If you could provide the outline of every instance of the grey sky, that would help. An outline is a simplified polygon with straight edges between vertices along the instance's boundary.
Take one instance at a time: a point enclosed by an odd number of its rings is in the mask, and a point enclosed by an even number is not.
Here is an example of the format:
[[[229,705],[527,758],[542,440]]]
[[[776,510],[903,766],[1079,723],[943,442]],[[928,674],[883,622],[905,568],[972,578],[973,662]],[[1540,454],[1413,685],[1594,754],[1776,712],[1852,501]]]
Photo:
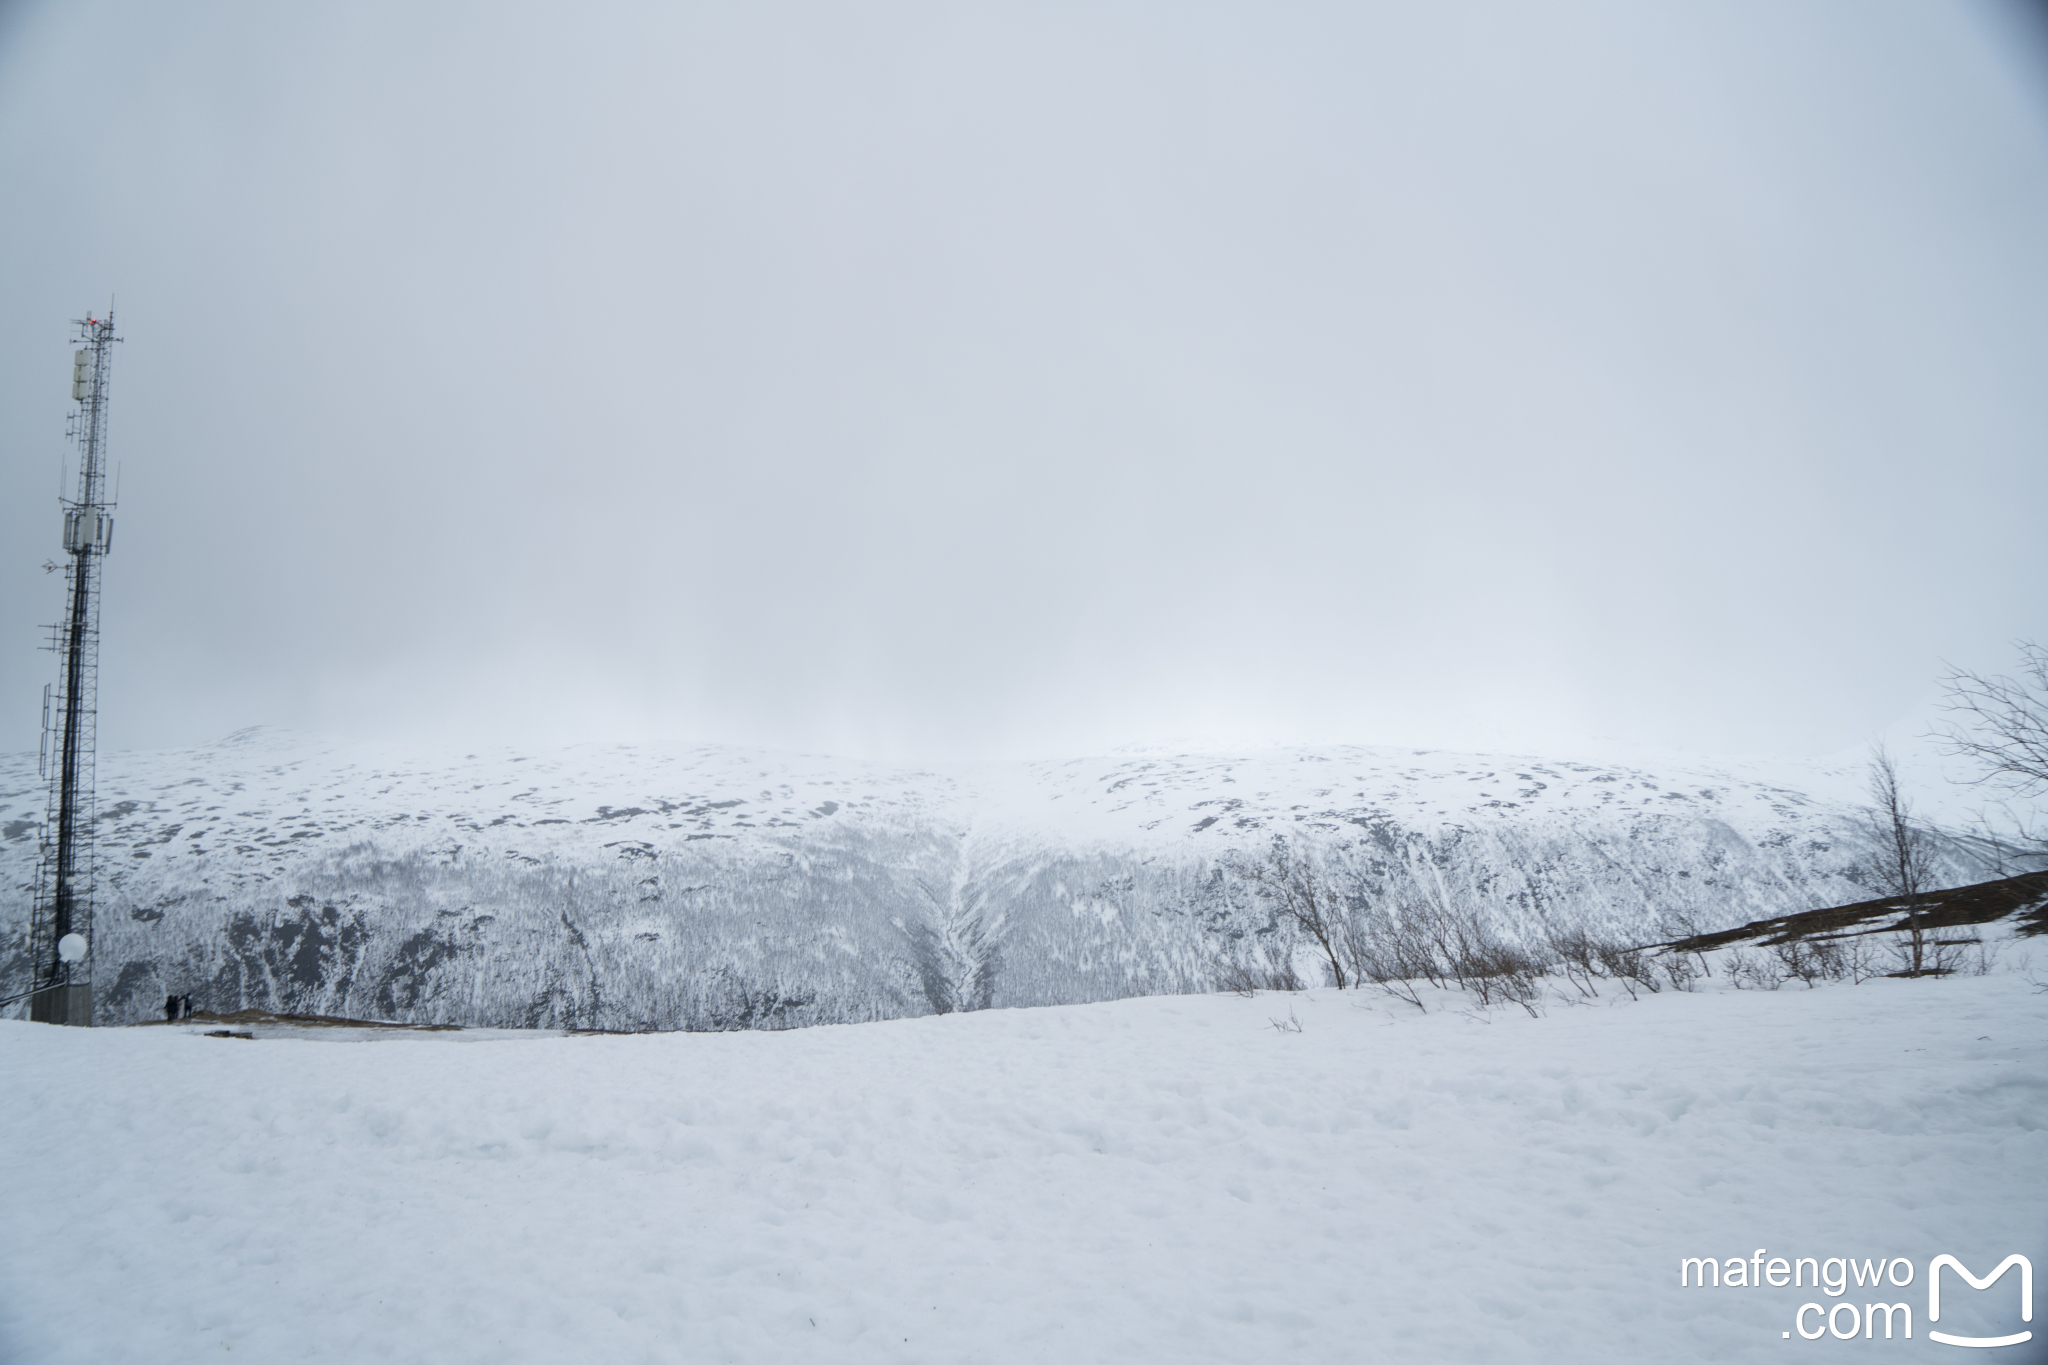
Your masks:
[[[2000,667],[2012,637],[2043,634],[2048,544],[2048,102],[1985,9],[1912,1],[1630,4],[608,6],[27,6],[0,27],[0,747],[32,748],[46,656],[33,627],[59,613],[57,482],[68,372],[65,320],[119,295],[111,451],[124,468],[120,531],[105,583],[102,744],[199,743],[256,721],[403,739],[698,738],[882,755],[1064,753],[1135,740],[1415,742],[1564,751],[1595,738],[1708,751],[1801,754],[1850,746],[1927,699],[1941,661]]]

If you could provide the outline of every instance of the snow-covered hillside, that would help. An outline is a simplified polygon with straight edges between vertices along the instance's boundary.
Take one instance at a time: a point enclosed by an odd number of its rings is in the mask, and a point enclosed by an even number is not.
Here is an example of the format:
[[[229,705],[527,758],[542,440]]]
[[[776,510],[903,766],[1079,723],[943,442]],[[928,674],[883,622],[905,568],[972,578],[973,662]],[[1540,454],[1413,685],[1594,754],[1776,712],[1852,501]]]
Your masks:
[[[2048,1266],[2048,1075],[2041,1052],[2048,1000],[2016,970],[2024,945],[1990,975],[1734,991],[1722,969],[1693,993],[1549,992],[1540,1017],[1432,997],[1427,1015],[1372,991],[1151,999],[762,1034],[473,1040],[459,1032],[215,1040],[171,1024],[91,1031],[0,1021],[0,1084],[27,1101],[0,1109],[10,1237],[0,1241],[0,1359],[58,1364],[150,1360],[469,1362],[1162,1362],[1763,1362],[1814,1355],[1918,1360],[1959,1354],[1928,1339],[1929,1261],[1947,1252],[1981,1275],[2015,1251]],[[1939,1328],[1988,1336],[2023,1330],[2015,1274],[1979,1294],[1947,1274]],[[1686,1257],[1748,1264],[1751,1257],[1806,1258],[1845,1287],[1679,1284]],[[1856,1332],[1872,1301],[1908,1305],[1912,1340]],[[1848,1283],[1844,1266],[1905,1259],[1878,1291]]]
[[[1222,872],[1225,858],[1283,834],[1345,847],[1380,863],[1422,860],[1454,871],[1511,935],[1582,922],[1637,942],[1659,938],[1675,913],[1706,929],[1873,894],[1852,774],[1788,766],[1635,767],[1455,753],[1340,747],[1207,755],[1131,753],[1060,762],[908,767],[726,748],[599,747],[423,757],[260,729],[199,750],[103,755],[99,769],[101,900],[93,959],[102,1022],[145,1018],[174,990],[221,1011],[245,1007],[469,1024],[625,1028],[777,1027],[1011,1005],[1083,1002],[1204,988],[1227,946],[1256,940],[1286,954],[1285,933]],[[31,755],[0,760],[0,806],[9,982],[20,978],[42,792]],[[1963,843],[1943,844],[1942,874],[1953,883],[1988,875]]]

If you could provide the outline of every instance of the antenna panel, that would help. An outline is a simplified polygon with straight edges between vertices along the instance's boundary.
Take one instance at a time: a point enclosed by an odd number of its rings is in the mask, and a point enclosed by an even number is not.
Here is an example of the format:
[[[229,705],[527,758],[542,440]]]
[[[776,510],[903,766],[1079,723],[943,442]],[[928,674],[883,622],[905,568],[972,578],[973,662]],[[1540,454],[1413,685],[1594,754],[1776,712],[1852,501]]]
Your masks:
[[[65,511],[64,548],[71,553],[81,553],[99,548],[103,524],[110,524],[111,519],[103,516],[96,508],[86,507]]]

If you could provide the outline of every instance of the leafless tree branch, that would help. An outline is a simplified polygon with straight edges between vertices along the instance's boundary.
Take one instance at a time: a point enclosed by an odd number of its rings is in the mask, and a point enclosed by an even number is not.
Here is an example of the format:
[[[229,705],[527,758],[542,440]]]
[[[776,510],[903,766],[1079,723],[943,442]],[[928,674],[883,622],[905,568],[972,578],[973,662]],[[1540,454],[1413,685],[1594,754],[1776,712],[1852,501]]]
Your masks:
[[[1871,800],[1870,817],[1872,832],[1880,847],[1879,875],[1889,894],[1906,900],[1910,937],[1910,976],[1922,975],[1925,943],[1919,900],[1925,888],[1929,850],[1926,834],[1912,817],[1910,802],[1901,791],[1896,766],[1887,749],[1881,744],[1873,746],[1867,780]]]
[[[1958,719],[1937,732],[1952,754],[1976,760],[1984,769],[1979,780],[2026,797],[2048,792],[2048,648],[2026,640],[2016,643],[2021,660],[2018,677],[1952,669],[1942,680],[1946,695],[1941,705]]]

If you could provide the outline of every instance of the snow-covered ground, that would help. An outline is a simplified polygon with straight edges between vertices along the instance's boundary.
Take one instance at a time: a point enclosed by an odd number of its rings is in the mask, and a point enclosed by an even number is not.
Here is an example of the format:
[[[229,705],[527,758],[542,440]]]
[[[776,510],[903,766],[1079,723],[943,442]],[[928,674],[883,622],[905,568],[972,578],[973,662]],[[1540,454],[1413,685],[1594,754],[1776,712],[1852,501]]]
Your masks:
[[[44,1362],[176,1360],[492,1362],[1756,1361],[1879,1353],[1897,1359],[1961,1355],[1926,1338],[1927,1262],[1950,1252],[1981,1274],[2012,1251],[2048,1270],[2048,999],[2019,969],[2023,946],[1991,975],[1735,992],[1718,977],[1700,992],[1480,1013],[1439,997],[1428,1015],[1369,992],[1164,997],[763,1033],[540,1037],[451,1045],[462,1033],[211,1040],[172,1026],[82,1031],[0,1022],[7,1238],[0,1239],[0,1359]],[[1916,1275],[1907,1289],[1679,1288],[1683,1257],[1749,1258],[1908,1258]],[[1909,1303],[1915,1339],[1811,1342],[1791,1334],[1800,1305]],[[2014,1277],[1977,1294],[1948,1276],[1941,1327],[2017,1331]]]

